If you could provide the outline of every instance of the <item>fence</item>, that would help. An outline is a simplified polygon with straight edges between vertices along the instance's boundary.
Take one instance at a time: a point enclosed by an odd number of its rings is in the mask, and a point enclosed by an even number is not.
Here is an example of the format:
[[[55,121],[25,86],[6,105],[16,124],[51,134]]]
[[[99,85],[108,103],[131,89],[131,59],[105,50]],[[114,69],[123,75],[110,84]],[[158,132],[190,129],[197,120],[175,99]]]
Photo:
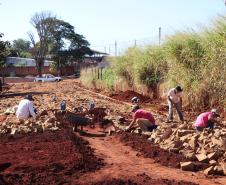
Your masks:
[[[37,71],[36,67],[20,67],[10,66],[12,67],[8,67],[0,68],[0,76],[5,75],[3,76],[19,77],[30,76],[34,76],[38,75],[38,71]],[[64,76],[76,74],[74,73],[81,70],[80,69],[86,68],[91,66],[95,66],[98,64],[91,64],[83,63],[81,64],[80,64],[73,66],[62,67],[61,70],[61,75]],[[42,73],[45,74],[49,74],[58,75],[57,71],[51,71],[49,66],[44,66],[42,69]]]
[[[38,75],[38,73],[36,67],[3,67],[5,68],[0,68],[0,75],[4,74],[6,76],[19,76],[17,77],[23,76],[27,76],[29,75],[34,76]],[[69,66],[71,67],[66,67],[62,68],[62,75],[73,75],[75,70],[73,66]],[[42,72],[44,73],[57,75],[57,72],[53,71],[51,71],[49,66],[44,66]]]

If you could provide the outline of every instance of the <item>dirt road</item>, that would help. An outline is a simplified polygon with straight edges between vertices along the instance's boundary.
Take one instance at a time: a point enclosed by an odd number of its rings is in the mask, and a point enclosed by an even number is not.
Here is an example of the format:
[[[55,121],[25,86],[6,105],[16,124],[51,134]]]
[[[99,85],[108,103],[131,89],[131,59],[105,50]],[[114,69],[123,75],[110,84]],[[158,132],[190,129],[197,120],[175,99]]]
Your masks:
[[[88,141],[91,148],[94,149],[94,153],[98,158],[102,158],[104,165],[97,168],[97,171],[88,171],[73,179],[70,176],[70,184],[94,184],[96,185],[107,184],[183,184],[218,185],[226,183],[226,177],[212,176],[207,177],[201,172],[196,173],[183,171],[179,169],[167,167],[161,165],[152,159],[143,157],[136,151],[119,140],[117,135],[103,137],[98,129],[94,130],[87,128],[87,132],[92,133],[88,136],[82,136],[82,139]],[[17,84],[11,87],[10,92],[14,92],[18,93],[23,92],[33,92],[48,91],[50,94],[45,94],[35,95],[35,103],[39,110],[40,109],[59,108],[59,105],[62,100],[67,100],[67,108],[73,110],[74,106],[84,104],[82,105],[87,105],[90,100],[94,100],[97,106],[105,107],[109,108],[112,115],[128,115],[129,104],[121,102],[79,87],[76,82],[70,80],[58,83],[39,84],[33,83],[21,84]],[[4,111],[4,107],[12,106],[22,98],[17,96],[18,97],[4,98],[0,99],[1,107],[0,113]],[[55,153],[51,153],[51,161],[55,164],[53,157]],[[7,158],[7,162],[11,162],[13,165],[13,159]],[[14,169],[13,173],[17,173],[17,168],[11,168]],[[57,99],[56,103],[53,101],[53,97]],[[29,162],[28,164],[24,164],[28,169]],[[38,185],[38,176],[36,179]],[[3,147],[8,143],[4,143]],[[33,162],[32,166],[37,162]],[[47,175],[51,175],[49,171]],[[66,180],[64,184],[68,184]],[[53,170],[54,175],[56,176],[56,174]],[[160,117],[162,115],[155,115]],[[64,162],[66,166],[68,163]],[[23,165],[19,168],[22,169]],[[37,157],[35,160],[39,160]],[[35,176],[37,174],[31,174]],[[16,156],[16,151],[14,151]]]
[[[180,182],[183,184],[190,182],[198,184],[212,185],[217,184],[225,184],[226,178],[216,178],[218,177],[211,178],[207,178],[203,173],[199,173],[185,172],[178,169],[173,168],[165,167],[155,162],[152,159],[143,157],[137,152],[120,142],[118,138],[114,136],[107,137],[84,137],[85,141],[86,139],[94,149],[97,156],[103,158],[106,163],[104,167],[97,171],[93,173],[85,174],[84,176],[80,177],[79,181],[85,184],[93,182],[97,182],[103,179],[113,178],[126,179],[129,177],[136,177],[140,175],[145,174],[150,177],[154,179],[167,179],[173,181]]]

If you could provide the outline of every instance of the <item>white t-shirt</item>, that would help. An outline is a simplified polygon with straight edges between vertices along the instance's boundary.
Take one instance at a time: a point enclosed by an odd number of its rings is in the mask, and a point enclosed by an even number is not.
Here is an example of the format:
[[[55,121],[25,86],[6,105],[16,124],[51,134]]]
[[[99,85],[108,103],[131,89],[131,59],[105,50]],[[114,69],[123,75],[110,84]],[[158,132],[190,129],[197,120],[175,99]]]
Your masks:
[[[36,115],[34,111],[33,103],[27,99],[22,99],[24,100],[21,100],[18,106],[18,108],[16,112],[16,115],[18,119],[28,119],[30,114],[35,120],[36,116]]]
[[[169,90],[168,95],[169,97],[170,95],[170,99],[174,102],[172,103],[178,103],[179,102],[182,95],[182,92],[176,93],[175,94],[176,90],[177,89],[173,88]]]

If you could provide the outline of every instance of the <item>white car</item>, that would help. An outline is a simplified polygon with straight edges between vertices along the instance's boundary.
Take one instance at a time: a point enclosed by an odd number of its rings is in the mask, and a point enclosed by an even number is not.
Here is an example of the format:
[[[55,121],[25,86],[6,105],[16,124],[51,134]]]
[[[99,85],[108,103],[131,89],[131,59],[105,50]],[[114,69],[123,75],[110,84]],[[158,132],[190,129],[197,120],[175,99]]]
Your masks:
[[[43,74],[42,77],[37,77],[39,76],[35,77],[34,83],[35,82],[58,82],[62,80],[62,78],[60,77],[55,77],[54,75],[50,74]]]

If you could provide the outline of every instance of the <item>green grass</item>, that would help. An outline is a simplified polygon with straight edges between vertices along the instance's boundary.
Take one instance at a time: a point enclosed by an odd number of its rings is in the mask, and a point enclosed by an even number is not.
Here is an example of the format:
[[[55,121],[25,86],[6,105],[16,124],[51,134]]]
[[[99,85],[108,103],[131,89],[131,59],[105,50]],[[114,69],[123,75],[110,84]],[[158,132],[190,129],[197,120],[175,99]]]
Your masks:
[[[215,20],[210,28],[204,28],[202,31],[197,33],[193,31],[178,32],[168,38],[160,47],[151,45],[145,48],[133,47],[128,49],[122,56],[109,58],[112,64],[111,68],[104,69],[103,74],[103,80],[95,79],[97,78],[86,74],[82,76],[83,80],[85,77],[89,83],[103,84],[104,88],[113,89],[115,83],[120,79],[126,80],[129,86],[132,87],[144,85],[151,89],[157,97],[161,96],[158,90],[160,83],[166,91],[170,88],[180,84],[184,89],[184,98],[187,103],[191,105],[194,109],[198,108],[222,105],[226,105],[225,97],[226,91],[226,17],[222,16]]]

